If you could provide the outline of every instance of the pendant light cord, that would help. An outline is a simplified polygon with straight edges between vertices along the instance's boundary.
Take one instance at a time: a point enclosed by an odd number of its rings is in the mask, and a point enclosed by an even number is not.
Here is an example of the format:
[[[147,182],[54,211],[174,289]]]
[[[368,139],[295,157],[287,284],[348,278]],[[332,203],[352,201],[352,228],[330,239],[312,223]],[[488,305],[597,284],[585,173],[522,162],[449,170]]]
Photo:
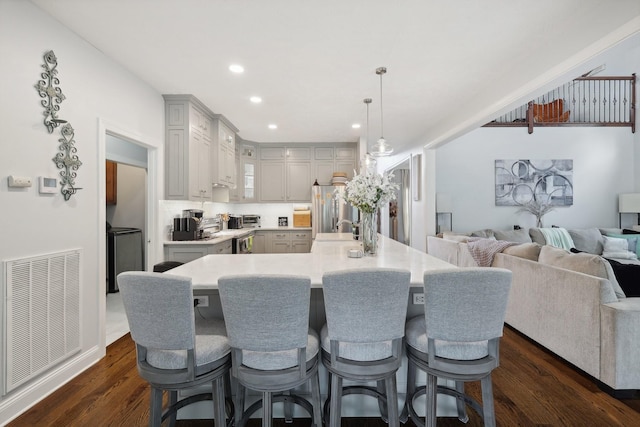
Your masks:
[[[383,122],[383,108],[382,89],[382,76],[386,70],[382,69],[380,73],[380,102],[381,108],[380,106],[381,120],[381,139],[385,138],[384,137]]]

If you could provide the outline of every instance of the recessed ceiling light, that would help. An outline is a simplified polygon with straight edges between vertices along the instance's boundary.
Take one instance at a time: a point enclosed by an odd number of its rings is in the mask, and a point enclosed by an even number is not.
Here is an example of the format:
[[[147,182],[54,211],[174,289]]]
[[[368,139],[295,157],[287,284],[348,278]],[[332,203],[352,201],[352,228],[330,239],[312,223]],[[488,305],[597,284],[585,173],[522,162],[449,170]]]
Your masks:
[[[352,123],[352,128],[354,129],[358,129],[362,126],[358,123],[354,123],[353,125]]]
[[[231,72],[239,74],[244,72],[244,67],[238,64],[233,64],[229,66],[229,69]]]
[[[279,127],[275,124],[270,124],[269,123],[268,128],[274,130],[278,128]]]
[[[252,96],[251,98],[250,96],[250,101],[257,104],[262,102],[262,98],[258,96]]]

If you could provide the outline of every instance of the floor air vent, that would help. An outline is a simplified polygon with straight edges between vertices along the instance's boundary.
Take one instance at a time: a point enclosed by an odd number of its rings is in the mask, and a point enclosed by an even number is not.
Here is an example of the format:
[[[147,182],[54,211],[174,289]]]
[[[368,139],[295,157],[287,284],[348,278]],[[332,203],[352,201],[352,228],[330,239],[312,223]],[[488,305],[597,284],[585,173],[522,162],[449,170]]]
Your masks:
[[[5,262],[6,286],[3,311],[6,315],[4,320],[6,341],[4,346],[5,374],[4,395],[45,371],[80,350],[79,308],[80,304],[80,249]]]

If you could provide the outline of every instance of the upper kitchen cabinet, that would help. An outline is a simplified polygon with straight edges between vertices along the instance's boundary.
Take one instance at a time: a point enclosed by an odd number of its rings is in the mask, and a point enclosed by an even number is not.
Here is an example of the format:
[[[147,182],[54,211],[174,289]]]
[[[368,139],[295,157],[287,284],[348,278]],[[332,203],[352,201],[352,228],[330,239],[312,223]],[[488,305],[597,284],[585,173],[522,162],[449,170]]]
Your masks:
[[[193,95],[163,95],[165,102],[165,118],[166,128],[165,151],[165,198],[171,200],[211,201],[212,196],[211,163],[213,113]]]
[[[270,146],[266,144],[260,146],[260,202],[309,202],[311,198],[311,186],[314,182],[311,178],[311,146]]]
[[[348,146],[314,146],[314,177],[320,185],[330,185],[334,172],[346,172],[348,180],[353,178],[354,169],[356,168],[356,150],[355,146]]]
[[[212,163],[214,170],[212,183],[215,185],[220,185],[228,187],[231,189],[235,188],[237,183],[236,168],[236,133],[238,129],[222,115],[216,115],[214,123],[214,147],[212,151]]]
[[[257,188],[257,173],[258,169],[257,158],[257,148],[256,144],[245,141],[237,141],[236,150],[238,157],[237,164],[238,168],[237,173],[237,177],[238,201],[245,202],[256,202],[258,197]]]

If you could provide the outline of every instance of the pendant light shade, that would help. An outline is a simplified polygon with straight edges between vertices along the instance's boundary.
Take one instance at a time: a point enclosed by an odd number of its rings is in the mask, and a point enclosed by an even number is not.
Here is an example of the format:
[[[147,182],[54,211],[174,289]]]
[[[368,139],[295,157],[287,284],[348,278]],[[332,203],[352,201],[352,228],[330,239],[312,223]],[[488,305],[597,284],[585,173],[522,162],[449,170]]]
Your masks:
[[[368,151],[362,161],[361,160],[360,169],[361,171],[372,172],[376,172],[376,165],[377,161],[375,159]],[[362,101],[366,104],[366,145],[368,148],[369,138],[369,105],[373,100],[370,98],[366,98]]]
[[[383,111],[382,88],[382,77],[387,71],[385,67],[380,67],[376,69],[376,74],[380,75],[380,104],[381,126],[381,136],[378,140],[376,144],[372,147],[371,156],[378,157],[387,156],[391,155],[393,151],[393,147],[386,141],[383,135],[384,134],[383,127]]]

